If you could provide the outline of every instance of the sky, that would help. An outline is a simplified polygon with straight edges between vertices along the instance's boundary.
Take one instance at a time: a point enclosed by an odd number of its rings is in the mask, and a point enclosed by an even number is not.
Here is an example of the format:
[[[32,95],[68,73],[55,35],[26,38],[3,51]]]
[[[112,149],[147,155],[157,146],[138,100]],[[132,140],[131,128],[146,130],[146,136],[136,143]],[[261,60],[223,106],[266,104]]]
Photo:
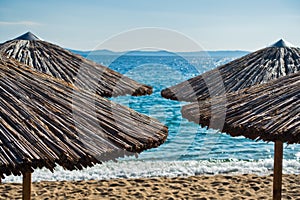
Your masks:
[[[0,43],[16,37],[28,31],[32,32],[42,39],[59,45],[63,47],[80,50],[105,49],[120,51],[129,50],[133,48],[145,48],[149,47],[174,51],[221,50],[247,50],[252,51],[269,45],[282,38],[296,46],[300,47],[300,1],[296,0],[180,0],[176,1],[172,0],[85,0],[48,1],[32,0],[0,0]],[[197,45],[186,44],[190,42]]]

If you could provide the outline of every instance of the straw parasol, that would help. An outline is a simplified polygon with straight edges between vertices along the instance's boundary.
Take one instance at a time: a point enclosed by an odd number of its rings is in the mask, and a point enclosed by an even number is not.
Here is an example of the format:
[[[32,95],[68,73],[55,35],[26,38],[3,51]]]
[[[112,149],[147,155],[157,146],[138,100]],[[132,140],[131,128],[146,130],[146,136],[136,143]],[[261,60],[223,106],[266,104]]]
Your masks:
[[[84,89],[88,89],[92,91],[96,91],[99,95],[107,97],[125,95],[127,94],[135,96],[147,95],[152,93],[152,87],[138,83],[135,81],[121,74],[101,65],[86,59],[67,50],[58,46],[45,41],[40,40],[39,38],[30,32],[28,32],[12,40],[6,42],[0,45],[0,53],[16,59],[22,63],[26,64],[36,71],[48,74],[54,77],[62,79],[70,83],[74,84],[78,87]]]
[[[23,199],[30,199],[30,192],[31,174],[35,168],[45,167],[53,171],[54,167],[58,164],[69,170],[79,169],[132,153],[138,153],[146,149],[157,147],[165,141],[167,136],[167,127],[154,119],[138,113],[133,110],[110,101],[87,91],[83,91],[66,82],[32,70],[27,66],[5,56],[0,55],[0,171],[0,176],[13,174],[18,175],[23,174]],[[89,111],[93,110],[94,114]]]
[[[220,66],[201,75],[195,77],[171,87],[161,91],[161,95],[167,99],[192,102],[198,99],[202,100],[214,96],[222,95],[227,92],[231,92],[250,87],[257,84],[265,83],[271,80],[300,71],[300,49],[295,47],[281,39],[281,40],[270,46],[254,52],[233,61],[227,64]]]
[[[195,102],[182,107],[182,115],[189,120],[200,124],[202,127],[209,126],[212,120],[215,120],[220,116],[211,114],[213,108],[215,113],[222,112],[222,106],[214,106],[216,105],[225,104],[226,110],[226,116],[224,126],[222,131],[228,133],[232,136],[244,136],[254,140],[275,141],[274,172],[273,199],[281,199],[282,166],[283,144],[285,142],[289,144],[296,143],[300,143],[300,72],[268,82],[265,84],[257,85],[247,89],[217,97],[200,102]]]

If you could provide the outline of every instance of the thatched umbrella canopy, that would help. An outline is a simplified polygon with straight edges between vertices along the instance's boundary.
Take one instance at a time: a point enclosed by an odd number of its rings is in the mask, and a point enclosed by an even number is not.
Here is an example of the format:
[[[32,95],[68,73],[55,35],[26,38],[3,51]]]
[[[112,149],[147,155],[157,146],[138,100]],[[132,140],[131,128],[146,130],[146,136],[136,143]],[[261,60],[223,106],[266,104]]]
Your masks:
[[[166,98],[174,100],[193,102],[198,99],[202,100],[214,96],[222,95],[227,92],[231,92],[250,87],[257,84],[265,83],[271,80],[300,71],[300,49],[293,47],[288,43],[280,40],[269,47],[256,51],[233,61],[227,64],[220,66],[201,75],[195,77],[171,87],[162,90],[161,95]]]
[[[121,74],[101,65],[86,59],[56,45],[41,40],[30,32],[23,35],[0,45],[0,52],[29,66],[36,71],[48,74],[54,77],[62,79],[70,83],[75,84],[78,88],[87,89],[97,92],[101,96],[107,97],[125,95],[127,94],[135,96],[147,95],[152,93],[152,87],[145,85],[139,83]]]
[[[291,144],[300,142],[300,72],[277,79],[265,84],[257,85],[247,89],[217,97],[200,102],[195,102],[182,108],[182,115],[189,120],[199,124],[203,127],[210,126],[212,120],[218,120],[219,115],[216,113],[222,113],[225,106],[226,114],[223,131],[233,136],[244,136],[254,140],[275,141],[274,179],[273,194],[273,199],[281,199],[282,159],[283,150],[282,146],[284,142]],[[220,106],[222,103],[224,106]]]
[[[156,147],[163,143],[167,136],[167,127],[156,120],[147,116],[140,114],[129,108],[119,105],[92,93],[80,90],[70,84],[45,74],[33,71],[29,67],[18,62],[0,55],[0,161],[0,176],[13,174],[18,175],[23,174],[23,180],[24,190],[30,191],[30,174],[36,167],[45,167],[51,170],[58,164],[69,170],[78,169],[89,166],[132,153],[138,153],[146,149]]]

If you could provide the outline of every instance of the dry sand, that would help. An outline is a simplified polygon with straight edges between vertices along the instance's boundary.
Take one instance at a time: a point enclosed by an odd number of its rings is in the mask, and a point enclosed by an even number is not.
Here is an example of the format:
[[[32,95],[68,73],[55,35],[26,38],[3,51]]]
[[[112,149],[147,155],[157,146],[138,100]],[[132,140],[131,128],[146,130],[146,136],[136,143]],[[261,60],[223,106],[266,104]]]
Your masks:
[[[243,199],[271,199],[272,193],[272,176],[265,177],[254,175],[244,175],[234,176],[218,175],[216,176],[197,176],[187,177],[165,178],[152,178],[130,179],[117,179],[97,181],[95,180],[85,181],[38,182],[32,184],[32,199],[117,199],[115,200],[124,199],[162,199],[166,200],[170,199],[196,199],[200,200],[225,199],[234,199],[238,200]],[[283,199],[300,199],[300,175],[283,175]],[[1,199],[21,199],[21,184],[11,183],[0,184]]]

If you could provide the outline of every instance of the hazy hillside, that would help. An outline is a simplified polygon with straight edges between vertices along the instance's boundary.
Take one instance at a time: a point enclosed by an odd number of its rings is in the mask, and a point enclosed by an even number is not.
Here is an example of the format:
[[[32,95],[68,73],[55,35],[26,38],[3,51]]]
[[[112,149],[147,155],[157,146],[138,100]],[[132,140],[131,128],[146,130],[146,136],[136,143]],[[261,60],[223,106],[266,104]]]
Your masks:
[[[160,50],[162,51],[136,51],[120,52],[116,52],[108,50],[103,50],[85,51],[81,51],[79,50],[67,49],[72,52],[83,56],[92,55],[121,55],[140,56],[179,56],[177,55],[184,56],[206,56],[208,55],[214,57],[240,57],[250,53],[249,51],[231,50],[225,51],[227,50],[217,51],[208,51],[188,52],[172,52],[166,51]]]

